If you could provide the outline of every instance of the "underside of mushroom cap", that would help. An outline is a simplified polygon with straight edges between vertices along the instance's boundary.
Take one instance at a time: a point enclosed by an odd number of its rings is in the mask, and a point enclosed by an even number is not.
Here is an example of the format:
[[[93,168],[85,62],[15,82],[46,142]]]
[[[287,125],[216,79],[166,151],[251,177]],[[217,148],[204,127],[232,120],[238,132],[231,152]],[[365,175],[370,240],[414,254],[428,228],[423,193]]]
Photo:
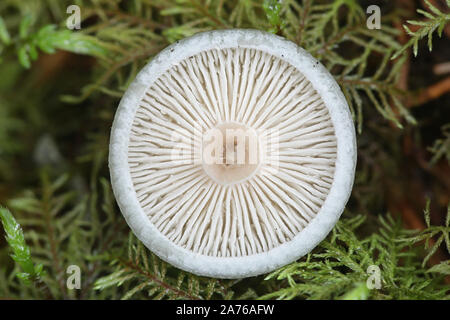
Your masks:
[[[356,161],[356,148],[354,126],[345,100],[337,84],[325,68],[307,53],[293,43],[266,32],[236,29],[201,33],[166,48],[141,71],[122,99],[113,124],[110,149],[110,167],[113,189],[122,212],[133,231],[148,248],[173,265],[196,274],[224,278],[239,278],[265,273],[295,260],[310,251],[328,234],[340,216],[351,192]]]

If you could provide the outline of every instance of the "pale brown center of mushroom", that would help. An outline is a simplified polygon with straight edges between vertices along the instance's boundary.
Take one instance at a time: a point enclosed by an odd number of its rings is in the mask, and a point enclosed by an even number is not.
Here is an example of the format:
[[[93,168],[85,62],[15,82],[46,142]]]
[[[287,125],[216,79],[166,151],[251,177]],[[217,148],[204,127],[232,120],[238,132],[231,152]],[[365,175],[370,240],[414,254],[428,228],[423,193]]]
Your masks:
[[[219,125],[205,132],[202,143],[202,161],[205,172],[216,182],[222,184],[231,184],[241,182],[247,179],[253,175],[257,169],[260,162],[259,138],[255,130],[239,123],[227,122]]]

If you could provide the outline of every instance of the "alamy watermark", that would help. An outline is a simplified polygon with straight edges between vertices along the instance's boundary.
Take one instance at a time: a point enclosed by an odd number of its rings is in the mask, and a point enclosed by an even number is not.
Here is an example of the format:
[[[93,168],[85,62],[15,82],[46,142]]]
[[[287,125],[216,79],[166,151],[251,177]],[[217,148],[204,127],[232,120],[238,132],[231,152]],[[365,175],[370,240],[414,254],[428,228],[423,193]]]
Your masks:
[[[81,289],[81,270],[79,266],[77,265],[71,265],[67,267],[66,272],[69,275],[67,279],[66,284],[67,288],[71,290],[76,289]]]
[[[366,12],[366,13],[371,15],[367,18],[366,23],[367,28],[371,30],[376,29],[381,29],[381,10],[379,6],[377,5],[371,5],[367,7]]]
[[[67,7],[66,12],[66,13],[71,15],[66,19],[66,27],[71,30],[77,30],[81,29],[81,10],[79,6],[77,5],[71,5]]]
[[[366,282],[366,284],[367,288],[371,290],[374,289],[381,289],[381,281],[382,281],[380,268],[376,265],[370,265],[367,269],[367,271],[366,271],[369,276]]]
[[[237,123],[224,123],[213,128],[206,128],[195,122],[192,131],[180,129],[172,131],[170,140],[172,144],[171,155],[171,161],[182,161],[186,164],[221,165],[225,167],[238,166],[257,165],[265,160],[270,160],[272,169],[278,168],[279,156],[279,134],[278,129],[274,128],[259,131],[249,128]]]

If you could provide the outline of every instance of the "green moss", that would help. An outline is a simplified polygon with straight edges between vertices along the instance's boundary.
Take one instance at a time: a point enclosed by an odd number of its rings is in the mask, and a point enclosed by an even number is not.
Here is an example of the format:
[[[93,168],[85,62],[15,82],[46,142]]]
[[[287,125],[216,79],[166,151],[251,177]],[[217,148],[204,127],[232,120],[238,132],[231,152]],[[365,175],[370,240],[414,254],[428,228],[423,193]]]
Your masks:
[[[387,6],[382,16],[382,29],[367,30],[365,7],[357,0],[328,1],[324,0],[282,1],[231,0],[74,1],[82,10],[82,30],[70,31],[65,28],[66,9],[73,1],[25,1],[4,1],[0,4],[0,202],[12,210],[0,209],[7,242],[0,242],[0,261],[10,261],[0,265],[0,298],[75,298],[126,299],[130,298],[255,299],[448,299],[450,292],[443,279],[448,274],[449,226],[450,214],[445,215],[448,201],[448,187],[443,178],[448,170],[449,148],[447,131],[432,113],[443,113],[442,102],[429,106],[429,113],[412,112],[405,101],[406,92],[399,87],[409,50],[419,50],[423,38],[428,37],[430,50],[434,32],[440,34],[448,23],[448,14],[430,5],[427,10],[408,16],[409,24],[418,26],[417,32],[409,32],[410,40],[402,46],[398,40],[401,32],[394,26],[405,19],[404,11]],[[354,189],[346,212],[329,237],[307,256],[266,276],[234,281],[225,281],[194,276],[164,263],[152,254],[132,235],[115,203],[108,179],[107,159],[109,134],[113,116],[120,98],[139,70],[156,54],[168,44],[201,31],[236,27],[260,29],[276,33],[302,46],[325,65],[335,77],[348,101],[358,129],[358,165]],[[411,210],[422,224],[419,212],[425,207],[424,230],[409,231],[401,221],[392,217]],[[69,265],[78,265],[82,273],[81,290],[69,290],[66,286],[66,270]],[[370,265],[380,267],[382,288],[369,290],[366,285]],[[444,137],[437,135],[434,141],[423,141],[421,125],[443,127]],[[423,74],[423,83],[429,83],[428,76]],[[426,207],[425,194],[432,199]],[[435,155],[425,153],[428,146]]]

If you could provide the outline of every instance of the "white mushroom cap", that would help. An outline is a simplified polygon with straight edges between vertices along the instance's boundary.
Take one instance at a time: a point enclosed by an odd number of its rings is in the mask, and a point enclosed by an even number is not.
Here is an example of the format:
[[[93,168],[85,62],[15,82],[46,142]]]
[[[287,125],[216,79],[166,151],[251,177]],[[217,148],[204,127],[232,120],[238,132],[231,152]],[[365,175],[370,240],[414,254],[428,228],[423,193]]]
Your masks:
[[[260,31],[235,29],[201,33],[173,44],[156,56],[138,75],[121,100],[112,128],[109,159],[112,185],[119,207],[136,236],[151,250],[164,260],[184,270],[200,275],[222,278],[240,278],[262,274],[292,262],[312,250],[331,230],[341,215],[352,189],[356,160],[356,142],[354,126],[347,103],[335,80],[321,64],[300,47],[280,37]],[[213,162],[205,161],[206,156],[212,156]],[[227,131],[234,133],[228,141]]]

